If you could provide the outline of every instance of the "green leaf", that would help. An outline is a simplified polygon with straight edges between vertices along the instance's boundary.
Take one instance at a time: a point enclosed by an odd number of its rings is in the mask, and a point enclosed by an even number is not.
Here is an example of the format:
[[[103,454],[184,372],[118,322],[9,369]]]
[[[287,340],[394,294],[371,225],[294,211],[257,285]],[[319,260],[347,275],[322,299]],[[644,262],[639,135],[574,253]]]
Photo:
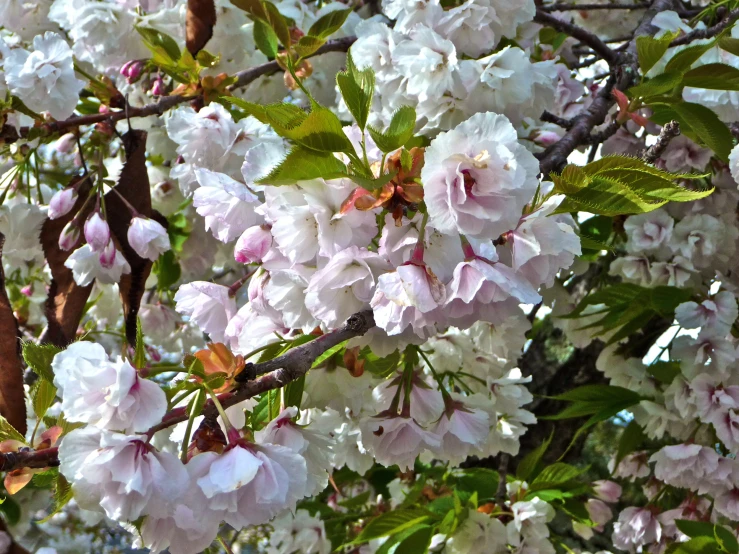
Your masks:
[[[663,124],[672,119],[677,120],[683,133],[710,148],[722,160],[726,161],[733,144],[733,138],[728,128],[718,117],[715,112],[706,107],[699,104],[684,102],[679,102],[661,106],[655,104],[651,105],[655,113],[649,118],[658,123]]]
[[[418,509],[409,509],[405,510],[395,510],[384,513],[370,520],[355,540],[350,543],[354,545],[363,543],[373,539],[387,536],[399,533],[416,525],[427,521],[435,517],[433,513]]]
[[[565,400],[573,403],[556,415],[542,417],[542,419],[558,420],[575,418],[589,415],[593,416],[584,425],[588,426],[611,417],[619,412],[640,402],[643,398],[637,393],[621,387],[605,385],[585,385],[551,398],[555,400]]]
[[[735,554],[739,551],[739,543],[734,535],[724,527],[719,525],[714,525],[708,522],[688,520],[676,519],[675,524],[679,530],[690,538],[707,537],[714,539],[723,550],[730,553]]]
[[[56,387],[48,379],[38,379],[32,390],[32,403],[34,412],[38,418],[43,418],[48,410],[54,402],[56,397],[57,391]]]
[[[313,368],[317,367],[340,351],[345,348],[348,341],[344,341],[339,344],[334,346],[326,351],[316,358],[311,367]]]
[[[720,63],[712,63],[697,67],[687,72],[683,78],[683,85],[692,87],[717,90],[739,91],[739,69],[733,67],[729,65]]]
[[[388,153],[396,150],[408,142],[413,135],[416,122],[416,113],[414,108],[410,106],[403,106],[394,113],[387,131],[381,131],[371,126],[367,127],[370,134],[380,150],[385,153]]]
[[[287,128],[277,132],[286,138],[292,140],[306,148],[320,152],[353,152],[354,147],[344,132],[341,122],[336,115],[327,108],[314,104],[312,110],[303,122],[293,128]]]
[[[643,74],[645,74],[661,59],[666,52],[670,43],[676,36],[669,33],[659,39],[654,38],[650,36],[641,36],[637,37],[636,42],[637,53],[639,64]]]
[[[181,267],[177,260],[173,251],[169,250],[161,255],[154,264],[153,271],[157,277],[157,289],[160,291],[167,291],[177,283],[181,276]]]
[[[286,49],[290,50],[291,46],[291,38],[288,24],[284,16],[282,15],[274,4],[265,0],[262,2],[267,17],[266,18],[267,23],[271,26],[279,40]]]
[[[269,58],[272,59],[276,58],[278,51],[278,37],[272,28],[262,19],[254,19],[253,36],[257,48]]]
[[[351,180],[366,190],[371,191],[377,190],[381,188],[387,183],[391,181],[397,174],[396,170],[391,172],[384,174],[376,178],[369,178],[354,174],[346,174],[345,177]]]
[[[397,367],[400,360],[400,354],[398,350],[385,357],[379,357],[371,351],[370,347],[365,347],[360,351],[359,358],[365,362],[364,369],[376,377],[385,378],[393,373]]]
[[[306,376],[304,375],[289,383],[285,388],[285,402],[286,406],[294,406],[299,409],[301,405]]]
[[[73,497],[73,493],[71,485],[61,473],[59,473],[55,481],[54,494],[54,503],[50,514],[38,523],[44,523],[48,521],[64,507]]]
[[[666,554],[723,554],[718,542],[712,537],[701,536],[699,537],[693,538],[686,542],[673,544],[666,550]]]
[[[168,66],[176,66],[182,55],[176,41],[171,37],[165,34],[150,28],[136,27],[135,28],[143,38],[143,42],[152,53],[153,57],[152,61],[156,64],[162,63]]]
[[[51,344],[38,345],[31,342],[23,342],[22,347],[22,356],[27,366],[33,370],[38,376],[53,383],[54,375],[51,365],[55,355],[63,350]]]
[[[146,348],[140,319],[137,318],[135,353],[134,351],[133,364],[137,368],[142,368],[146,366]]]
[[[658,75],[654,77],[628,89],[628,94],[633,98],[642,98],[656,96],[669,93],[681,84],[683,77],[681,73],[677,72],[671,72]]]
[[[709,41],[709,43],[690,46],[676,53],[667,64],[665,68],[665,72],[673,72],[671,71],[683,72],[687,71],[695,62],[709,50],[715,46],[715,41]]]
[[[266,176],[257,181],[260,183],[277,186],[294,184],[299,181],[319,178],[330,179],[343,176],[346,172],[346,166],[331,153],[323,153],[296,146],[288,154],[285,159]]]
[[[672,361],[658,360],[646,367],[646,371],[658,381],[666,385],[671,384],[675,377],[680,374],[680,363]]]
[[[240,108],[260,121],[273,127],[276,132],[282,136],[282,132],[286,129],[290,129],[298,126],[308,118],[308,113],[292,103],[278,103],[263,105],[250,102],[239,98],[228,96],[224,96],[219,99],[234,105]]]
[[[0,415],[0,442],[6,440],[13,440],[21,442],[26,443],[25,437],[10,424],[4,417]]]
[[[552,175],[556,192],[566,195],[566,198],[558,208],[557,213],[584,211],[609,216],[649,212],[663,205],[668,201],[690,201],[704,197],[712,193],[713,189],[691,190],[675,182],[680,179],[695,179],[703,176],[691,174],[672,174],[651,166],[640,159],[626,156],[613,155],[604,157],[583,167],[568,165],[560,175]]]
[[[419,525],[411,528],[404,532],[402,537],[387,550],[387,554],[426,554],[433,535],[433,527],[426,525]]]
[[[334,10],[319,18],[310,28],[307,34],[308,35],[325,39],[340,29],[353,10],[351,9],[346,9],[342,10]]]
[[[520,461],[516,471],[516,477],[522,481],[526,481],[533,477],[535,477],[537,473],[537,466],[541,466],[541,461],[553,438],[554,434],[553,431],[547,440],[530,452]]]
[[[621,437],[619,441],[617,453],[615,458],[614,467],[618,467],[620,461],[624,459],[625,456],[633,452],[643,443],[646,438],[646,436],[640,425],[635,421],[631,421],[622,432]]]
[[[588,468],[580,468],[564,463],[559,462],[544,468],[531,483],[529,488],[529,492],[535,492],[539,490],[554,489],[560,488],[586,471]]]
[[[728,35],[726,35],[719,38],[718,43],[718,47],[736,56],[739,56],[739,38],[734,38]]]
[[[325,39],[310,35],[305,35],[299,39],[298,43],[294,44],[294,50],[298,55],[300,57],[307,57],[314,53],[325,43]]]
[[[471,468],[469,469],[458,470],[453,474],[455,482],[455,490],[465,491],[472,493],[476,493],[481,500],[486,499],[494,498],[499,484],[499,475],[496,471],[485,468]]]
[[[3,514],[5,519],[9,525],[14,525],[19,522],[21,515],[21,510],[20,506],[16,500],[9,496],[6,496],[0,503],[0,510]]]
[[[336,80],[343,98],[350,112],[361,129],[365,129],[368,117],[371,109],[375,85],[375,74],[371,68],[367,68],[363,70],[358,70],[354,64],[350,51],[347,60],[347,69],[337,74]]]

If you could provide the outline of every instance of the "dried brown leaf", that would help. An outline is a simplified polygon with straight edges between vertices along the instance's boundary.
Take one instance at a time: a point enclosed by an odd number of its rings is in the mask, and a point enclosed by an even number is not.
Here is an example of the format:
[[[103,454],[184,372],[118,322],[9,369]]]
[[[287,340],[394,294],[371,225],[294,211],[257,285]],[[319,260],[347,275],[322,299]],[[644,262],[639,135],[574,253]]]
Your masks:
[[[42,226],[40,238],[44,253],[52,275],[52,279],[46,304],[47,327],[39,340],[64,348],[74,340],[87,301],[92,289],[92,284],[84,287],[78,286],[74,281],[72,271],[63,265],[74,250],[66,251],[59,248],[58,243],[61,232],[83,206],[91,187],[90,180],[86,179],[79,189],[79,197],[74,207],[66,216],[53,220],[47,219]],[[79,180],[85,177],[75,177],[70,185]],[[92,204],[84,211],[89,212],[92,208]]]
[[[187,6],[186,25],[186,46],[189,52],[194,56],[203,48],[213,35],[213,29],[216,23],[216,13],[214,0],[188,0]]]
[[[23,383],[23,371],[21,357],[21,347],[17,322],[5,288],[5,277],[1,262],[2,258],[2,250],[5,240],[4,234],[0,233],[0,414],[17,430],[24,436],[27,430],[25,401]]]

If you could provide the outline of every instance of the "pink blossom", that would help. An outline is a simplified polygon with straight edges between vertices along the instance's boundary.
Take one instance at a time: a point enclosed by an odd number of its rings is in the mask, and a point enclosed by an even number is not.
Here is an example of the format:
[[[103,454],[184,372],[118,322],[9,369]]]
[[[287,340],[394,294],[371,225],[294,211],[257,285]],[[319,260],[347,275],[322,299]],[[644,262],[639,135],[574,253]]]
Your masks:
[[[413,467],[415,460],[420,453],[427,449],[434,449],[440,447],[441,443],[437,436],[421,427],[413,418],[381,414],[375,417],[365,418],[359,423],[362,434],[362,442],[365,448],[374,456],[378,463],[387,466],[398,465],[402,471],[406,471]]]
[[[111,236],[108,224],[101,216],[99,211],[95,211],[86,221],[84,225],[84,231],[85,239],[92,249],[97,252],[102,251],[108,244]]]
[[[256,225],[246,229],[237,240],[234,249],[234,257],[236,262],[247,264],[261,262],[269,250],[272,244],[272,237],[269,226],[265,225]]]
[[[49,219],[56,219],[69,213],[76,202],[78,197],[77,192],[71,187],[69,187],[56,192],[52,197],[49,203],[48,215]]]
[[[622,511],[619,516],[618,520],[614,525],[614,530],[612,538],[615,546],[623,550],[632,551],[643,546],[653,543],[659,542],[662,536],[662,529],[660,523],[649,509],[634,507],[629,507]]]

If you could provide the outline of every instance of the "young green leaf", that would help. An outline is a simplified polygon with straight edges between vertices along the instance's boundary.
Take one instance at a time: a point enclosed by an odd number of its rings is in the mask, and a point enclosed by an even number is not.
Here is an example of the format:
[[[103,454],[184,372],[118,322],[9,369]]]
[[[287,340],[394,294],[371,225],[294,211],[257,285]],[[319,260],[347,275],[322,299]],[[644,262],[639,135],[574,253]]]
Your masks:
[[[371,520],[352,543],[352,545],[361,544],[370,540],[396,534],[421,523],[426,522],[434,518],[434,514],[421,509],[409,509],[405,510],[394,510],[380,515]]]
[[[285,18],[279,11],[275,5],[267,0],[263,0],[263,5],[267,16],[266,20],[272,28],[282,45],[289,51],[292,43],[289,27]]]
[[[665,68],[665,72],[677,71],[678,72],[685,72],[702,56],[709,50],[715,46],[715,41],[709,41],[709,43],[690,46],[676,53],[667,64]]]
[[[38,379],[31,391],[33,409],[38,419],[39,418],[43,418],[48,410],[54,402],[56,397],[57,391],[56,387],[49,381],[45,379]]]
[[[299,41],[295,44],[293,48],[296,54],[300,57],[307,57],[314,53],[325,43],[325,39],[310,35],[305,35],[299,39]]]
[[[410,106],[403,106],[394,113],[389,126],[387,130],[383,132],[371,126],[367,127],[369,132],[378,147],[382,152],[387,153],[396,150],[408,142],[413,135],[416,122],[416,112],[414,108]]]
[[[372,104],[375,84],[375,76],[373,71],[370,67],[360,71],[355,66],[350,52],[347,58],[347,67],[346,71],[339,72],[336,77],[339,88],[347,107],[361,129],[365,129]]]
[[[636,40],[637,53],[639,64],[643,74],[645,74],[661,59],[666,52],[670,43],[676,36],[668,32],[667,34],[659,39],[654,38],[650,36],[639,36]]]
[[[277,186],[294,184],[299,181],[319,178],[330,179],[340,177],[346,174],[346,166],[332,154],[313,151],[296,145],[288,154],[285,159],[266,176],[260,179],[259,183]]]
[[[687,86],[699,88],[718,90],[739,91],[739,69],[733,67],[727,64],[717,63],[713,63],[700,66],[690,70],[683,77],[683,84]]]
[[[334,10],[319,18],[310,28],[307,34],[308,35],[325,39],[340,29],[353,10],[351,9],[345,9],[341,10]]]
[[[61,349],[51,344],[44,344],[40,345],[30,342],[24,342],[22,345],[22,356],[27,366],[33,370],[38,376],[53,383],[54,377],[51,364],[55,355],[61,351]]]
[[[269,58],[273,59],[277,56],[278,50],[278,38],[273,29],[262,19],[254,19],[253,36],[257,48]]]
[[[630,88],[626,92],[633,98],[645,98],[668,94],[682,83],[683,77],[681,73],[677,72],[670,72],[668,73],[663,73]]]

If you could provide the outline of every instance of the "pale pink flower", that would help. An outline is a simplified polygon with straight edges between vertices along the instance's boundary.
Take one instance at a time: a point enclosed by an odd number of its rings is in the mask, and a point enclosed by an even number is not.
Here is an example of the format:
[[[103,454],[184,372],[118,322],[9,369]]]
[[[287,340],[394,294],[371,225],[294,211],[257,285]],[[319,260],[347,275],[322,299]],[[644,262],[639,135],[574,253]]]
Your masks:
[[[593,482],[593,492],[599,499],[609,503],[614,503],[618,501],[622,493],[622,487],[616,482],[608,480],[598,480]]]
[[[722,458],[711,448],[695,444],[679,444],[664,447],[650,458],[650,462],[655,462],[655,477],[670,485],[697,491],[703,495],[712,484],[725,480],[731,472],[731,465],[721,463]]]
[[[234,257],[236,262],[247,264],[261,262],[269,250],[272,244],[272,236],[268,225],[256,225],[246,229],[237,240],[234,249]]]
[[[410,416],[417,422],[423,425],[427,425],[438,420],[444,409],[443,397],[437,388],[426,379],[421,370],[417,368],[411,378],[412,383],[410,395]],[[396,394],[399,387],[405,388],[402,373],[397,373],[394,378],[385,380],[373,390],[373,398],[381,411],[389,409],[392,401]],[[401,399],[404,393],[401,391]]]
[[[421,427],[413,418],[380,414],[380,415],[363,419],[360,423],[363,445],[375,458],[377,462],[385,466],[390,466],[397,464],[401,470],[406,471],[413,467],[415,460],[420,453],[427,449],[437,449],[440,445],[440,440],[432,433]]]
[[[135,368],[121,358],[112,362],[101,345],[84,341],[74,343],[54,357],[52,364],[54,372],[54,382],[62,394],[62,408],[68,421],[82,422],[102,428],[128,432],[143,432],[161,421],[167,407],[166,395],[156,383],[139,377]]]
[[[186,315],[204,332],[208,334],[213,342],[225,342],[225,331],[230,319],[236,314],[236,305],[234,299],[230,296],[228,287],[212,283],[200,281],[195,281],[183,285],[179,288],[174,298],[177,312]]]
[[[139,217],[132,217],[127,234],[128,242],[133,249],[140,257],[154,261],[162,254],[170,249],[170,241],[166,229],[159,223],[149,218]]]
[[[70,255],[63,265],[72,270],[74,280],[78,286],[87,286],[95,280],[105,284],[119,283],[122,275],[131,273],[131,267],[121,252],[112,247],[113,254],[111,263],[103,265],[101,257],[107,251],[95,252],[89,244],[84,244]]]
[[[159,452],[144,441],[142,436],[128,436],[117,433],[103,432],[90,426],[72,431],[63,438],[59,449],[60,471],[73,484],[76,502],[84,509],[104,512],[110,518],[119,521],[133,521],[142,515],[161,512],[188,488],[189,478],[186,469],[176,456],[165,452]]]
[[[516,131],[506,117],[489,112],[475,114],[453,130],[438,135],[426,150],[426,161],[421,174],[431,226],[443,232],[457,231],[463,234],[481,238],[494,239],[516,226],[526,204],[533,196],[537,187],[538,162],[531,153],[518,143]]]
[[[354,313],[369,307],[369,303],[373,296],[378,277],[382,274],[391,270],[391,266],[378,254],[362,248],[352,246],[332,256],[324,267],[313,274],[305,291],[305,304],[312,314],[329,328],[334,328],[340,325]]]
[[[490,429],[496,421],[491,422],[490,411],[494,412],[494,407],[490,405],[487,411],[475,406],[471,397],[464,398],[459,395],[455,395],[455,400],[450,401],[444,412],[432,430],[440,439],[441,445],[435,450],[435,454],[443,460],[447,460],[455,466],[465,460],[470,452],[482,448],[487,440]],[[493,404],[488,400],[488,404]]]
[[[739,316],[739,311],[735,297],[731,292],[722,291],[711,299],[707,299],[699,304],[693,301],[684,303],[678,306],[675,311],[675,317],[682,327],[689,329],[700,327],[714,335],[723,337],[728,334],[734,322]]]
[[[619,516],[618,520],[614,525],[614,530],[612,538],[614,545],[618,548],[632,552],[636,549],[646,545],[659,542],[662,536],[662,529],[660,523],[649,509],[634,507],[629,507],[622,511]]]

